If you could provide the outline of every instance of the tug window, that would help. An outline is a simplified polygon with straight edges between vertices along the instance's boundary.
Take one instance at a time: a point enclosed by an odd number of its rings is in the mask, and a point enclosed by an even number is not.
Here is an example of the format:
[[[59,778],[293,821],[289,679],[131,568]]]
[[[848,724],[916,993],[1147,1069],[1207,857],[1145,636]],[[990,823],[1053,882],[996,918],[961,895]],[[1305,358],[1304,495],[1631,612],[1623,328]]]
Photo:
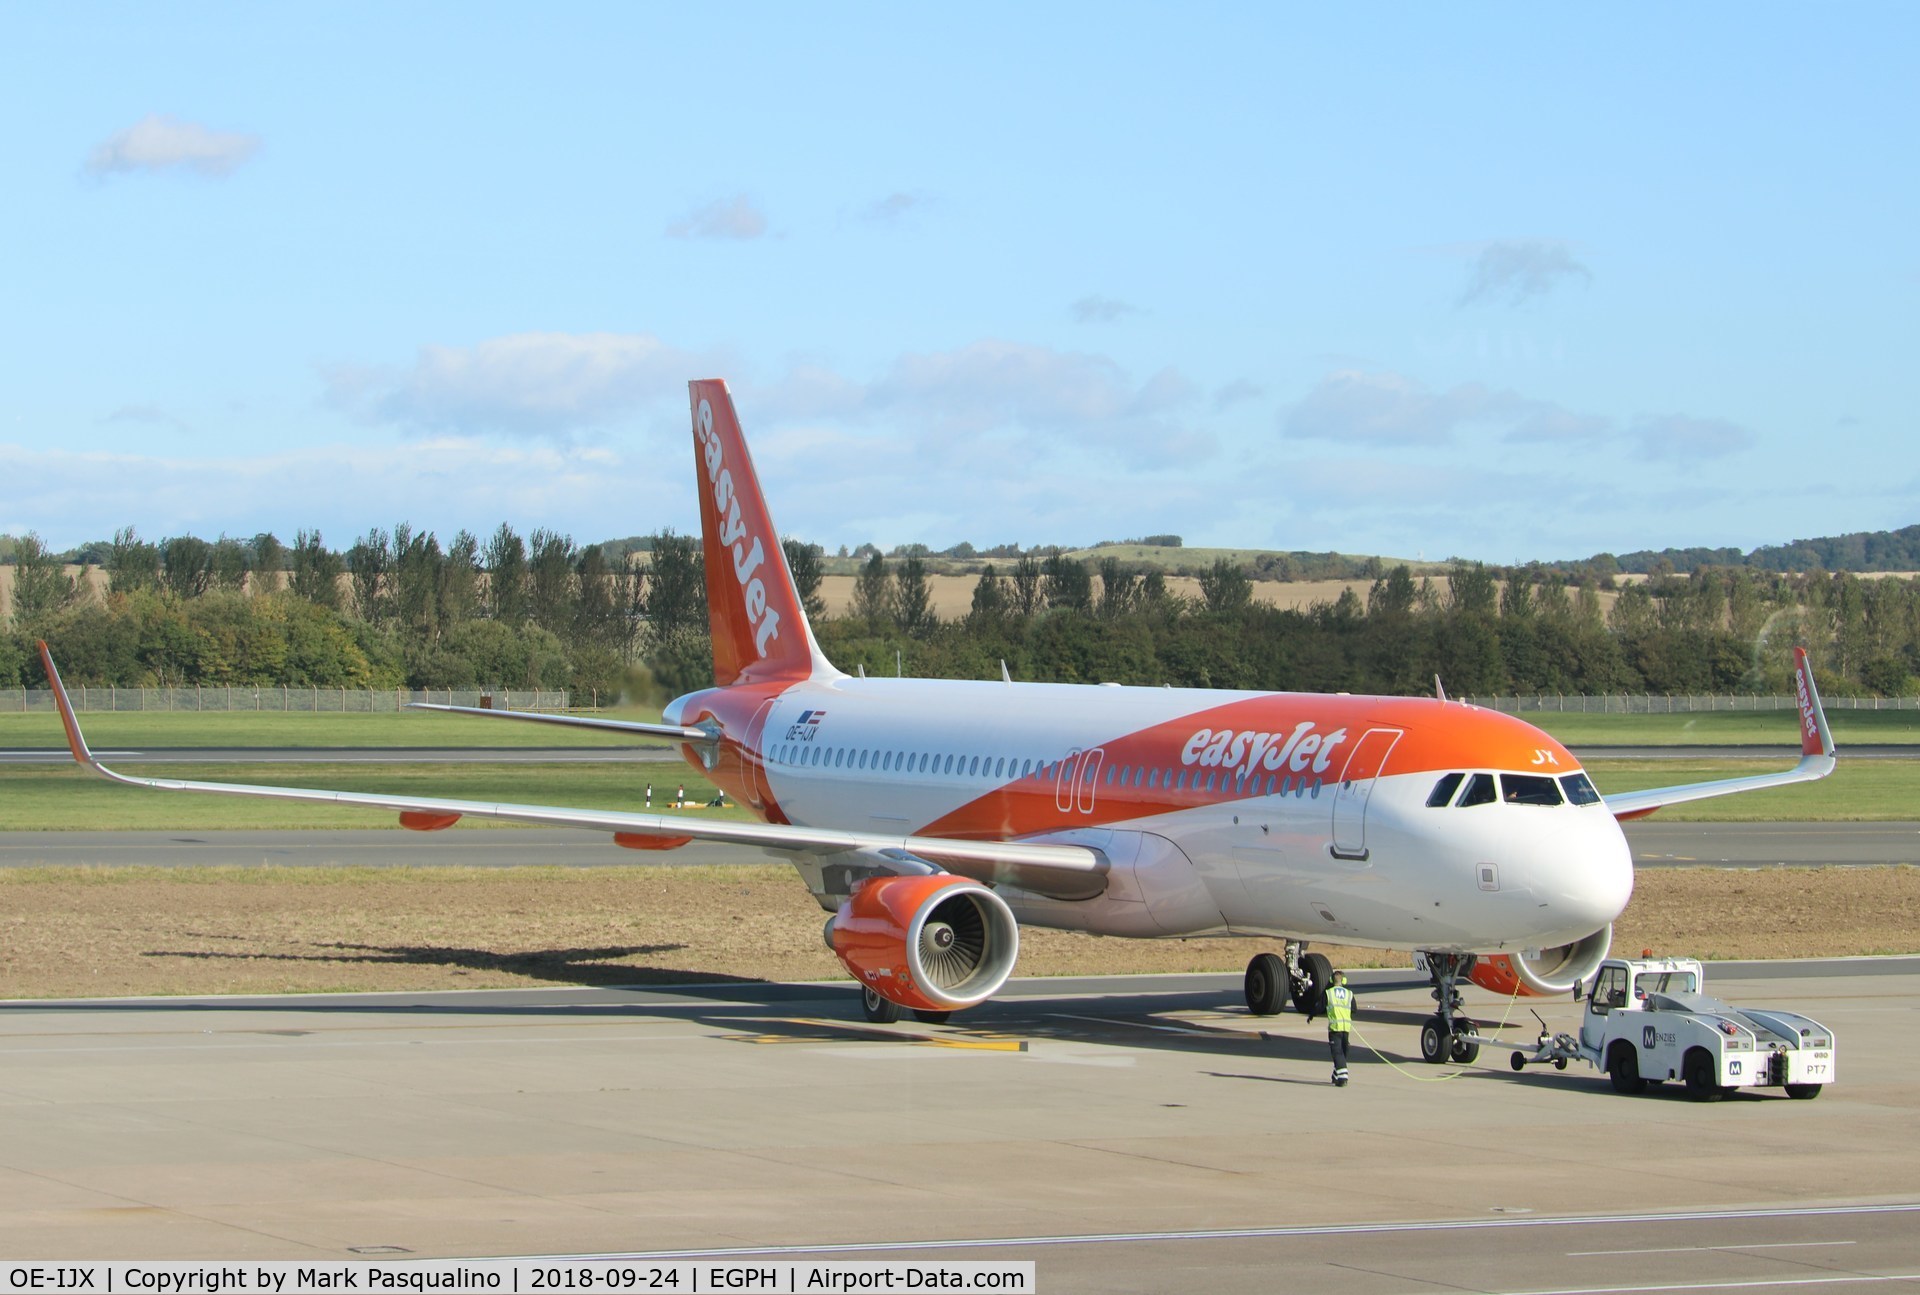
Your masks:
[[[1465,777],[1465,773],[1455,772],[1444,775],[1436,784],[1426,801],[1427,807],[1444,807],[1450,802],[1455,792]]]

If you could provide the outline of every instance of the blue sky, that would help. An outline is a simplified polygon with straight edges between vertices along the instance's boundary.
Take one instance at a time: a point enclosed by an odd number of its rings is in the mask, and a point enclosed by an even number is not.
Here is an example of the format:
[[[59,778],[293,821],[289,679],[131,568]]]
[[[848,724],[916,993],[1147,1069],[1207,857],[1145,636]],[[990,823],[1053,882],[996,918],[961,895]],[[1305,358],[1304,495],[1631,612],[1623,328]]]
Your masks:
[[[1690,544],[1742,546],[1920,522],[1920,456],[1913,451],[1920,114],[1910,79],[1920,13],[1909,6],[1157,6],[17,5],[0,8],[0,238],[0,528],[68,547],[132,524],[145,538],[318,528],[332,545],[402,520],[439,533],[548,526],[584,541],[696,524],[685,380],[729,378],[781,528],[823,544],[1084,543],[1168,531],[1197,544],[1510,560]]]

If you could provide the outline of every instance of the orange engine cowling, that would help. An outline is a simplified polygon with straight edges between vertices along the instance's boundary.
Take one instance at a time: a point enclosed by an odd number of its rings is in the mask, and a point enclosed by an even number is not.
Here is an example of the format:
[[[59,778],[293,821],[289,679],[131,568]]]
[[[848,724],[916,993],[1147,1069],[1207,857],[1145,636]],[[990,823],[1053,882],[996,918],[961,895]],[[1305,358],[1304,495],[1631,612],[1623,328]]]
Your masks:
[[[1478,954],[1468,976],[1476,985],[1502,995],[1545,996],[1568,993],[1578,983],[1591,979],[1610,949],[1612,926],[1608,925],[1580,940],[1528,954]]]
[[[1009,976],[1018,952],[1018,924],[1007,904],[984,884],[948,874],[877,877],[859,884],[828,926],[829,945],[856,980],[903,1007],[929,1011],[948,1011],[978,1004],[1000,989]]]

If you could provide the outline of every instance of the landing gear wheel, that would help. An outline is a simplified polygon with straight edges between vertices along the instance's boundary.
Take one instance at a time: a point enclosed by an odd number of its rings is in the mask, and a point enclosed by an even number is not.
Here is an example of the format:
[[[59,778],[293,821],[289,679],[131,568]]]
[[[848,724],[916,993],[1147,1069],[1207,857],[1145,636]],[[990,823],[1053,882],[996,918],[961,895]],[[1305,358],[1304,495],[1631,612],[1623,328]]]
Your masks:
[[[1451,1030],[1452,1034],[1450,1050],[1450,1058],[1454,1063],[1464,1065],[1473,1063],[1479,1055],[1480,1045],[1471,1038],[1478,1032],[1475,1023],[1463,1017],[1453,1019]]]
[[[1510,1057],[1510,1067],[1516,1072],[1523,1071],[1527,1063],[1527,1057],[1521,1051],[1514,1051]]]
[[[899,1021],[903,1010],[901,1006],[884,997],[871,987],[862,987],[862,1006],[866,1019],[870,1022],[878,1024],[890,1024]]]
[[[1250,961],[1245,972],[1244,985],[1245,999],[1250,1013],[1259,1016],[1275,1015],[1284,1009],[1288,990],[1287,968],[1281,958],[1269,951],[1255,955]]]
[[[1420,1038],[1421,1059],[1428,1064],[1440,1064],[1446,1060],[1450,1047],[1450,1038],[1444,1019],[1436,1015],[1427,1019],[1422,1026]]]
[[[1645,1092],[1646,1082],[1640,1075],[1637,1052],[1630,1044],[1615,1047],[1609,1058],[1608,1073],[1614,1090],[1623,1095],[1639,1095]]]
[[[1558,1071],[1566,1071],[1568,1064],[1568,1058],[1562,1057],[1556,1057],[1553,1062],[1554,1068]]]
[[[1819,1096],[1824,1086],[1820,1084],[1787,1084],[1784,1089],[1789,1098],[1800,1100],[1811,1100]]]
[[[913,1014],[916,1019],[924,1023],[933,1024],[945,1024],[952,1015],[952,1010],[913,1009]]]
[[[1695,1101],[1715,1100],[1723,1095],[1725,1091],[1718,1083],[1714,1065],[1710,1057],[1704,1052],[1697,1052],[1687,1056],[1683,1069],[1683,1078],[1687,1095]]]
[[[1308,953],[1300,958],[1302,977],[1292,985],[1293,1000],[1297,1009],[1307,1016],[1323,1016],[1325,1009],[1325,993],[1331,982],[1332,969],[1330,961],[1324,954]]]

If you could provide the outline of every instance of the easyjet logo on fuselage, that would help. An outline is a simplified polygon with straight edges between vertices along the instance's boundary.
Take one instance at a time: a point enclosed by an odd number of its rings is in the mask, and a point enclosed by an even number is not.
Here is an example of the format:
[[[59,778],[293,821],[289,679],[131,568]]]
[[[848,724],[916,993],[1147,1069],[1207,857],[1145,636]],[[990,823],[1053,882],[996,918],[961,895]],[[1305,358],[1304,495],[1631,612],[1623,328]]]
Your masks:
[[[766,561],[766,550],[761,535],[748,536],[731,470],[726,466],[723,445],[713,428],[711,403],[703,398],[697,411],[696,428],[711,494],[720,523],[719,542],[731,551],[732,571],[740,587],[748,620],[753,629],[756,654],[765,659],[771,643],[778,638],[780,615],[768,606],[766,584],[754,573]]]
[[[1284,768],[1296,773],[1326,774],[1336,747],[1343,743],[1347,735],[1344,727],[1322,734],[1314,721],[1302,721],[1289,733],[1200,729],[1188,738],[1181,752],[1182,764],[1215,768],[1278,771]]]

